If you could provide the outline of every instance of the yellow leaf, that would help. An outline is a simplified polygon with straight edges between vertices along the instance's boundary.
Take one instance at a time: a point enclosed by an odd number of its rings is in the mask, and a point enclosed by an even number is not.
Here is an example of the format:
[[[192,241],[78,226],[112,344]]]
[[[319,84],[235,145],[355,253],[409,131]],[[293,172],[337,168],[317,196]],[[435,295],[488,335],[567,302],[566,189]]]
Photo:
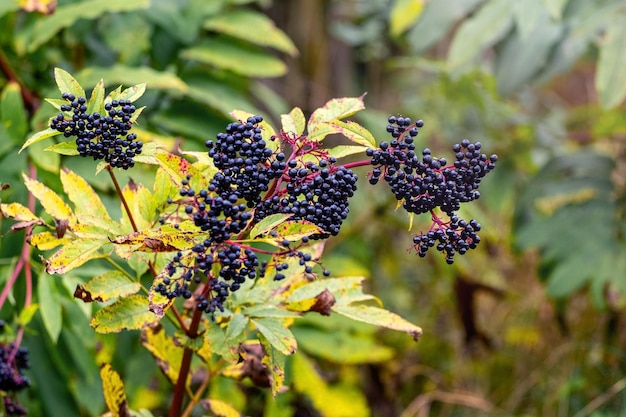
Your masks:
[[[72,240],[67,237],[62,238],[58,238],[56,234],[52,234],[51,232],[44,232],[35,234],[30,237],[29,243],[33,246],[40,250],[49,250],[54,248],[60,245],[64,245],[70,242]]]
[[[90,240],[82,239],[69,242],[62,247],[45,262],[46,272],[50,274],[63,274],[81,265],[90,260],[106,256],[97,250],[110,242],[106,239]]]
[[[175,384],[178,378],[184,349],[182,347],[175,344],[172,338],[167,336],[162,326],[157,325],[144,328],[141,333],[141,343],[152,355],[155,359],[158,366],[166,377]],[[187,386],[191,381],[191,375],[188,375]]]
[[[130,417],[130,411],[128,407],[123,383],[118,373],[112,368],[110,364],[103,364],[100,369],[100,374],[102,381],[105,401],[109,410],[114,417]]]
[[[47,213],[57,220],[67,220],[71,228],[76,222],[75,217],[70,207],[64,202],[62,198],[49,188],[41,183],[23,174],[24,182],[27,188],[40,202]]]
[[[120,297],[131,295],[136,293],[142,288],[139,282],[133,281],[125,274],[119,271],[115,270],[95,277],[90,280],[84,285],[78,285],[73,297],[81,299],[86,302],[96,301],[101,302]]]
[[[183,231],[170,226],[164,226],[156,230],[146,230],[139,232],[134,232],[124,236],[120,236],[111,241],[117,244],[130,245],[141,245],[134,249],[149,252],[171,252],[185,249],[189,249],[195,244],[193,232]]]
[[[201,401],[202,406],[206,409],[210,411],[217,417],[241,417],[241,414],[229,404],[220,400],[211,399],[207,399]]]
[[[333,311],[346,317],[359,321],[377,326],[407,332],[416,342],[422,334],[422,329],[404,319],[398,315],[389,311],[377,307],[362,305],[342,305],[338,304],[332,307]]]
[[[26,207],[18,203],[11,203],[7,204],[0,204],[0,212],[4,217],[16,219],[14,220],[18,221],[30,221],[39,220],[39,218]]]
[[[304,132],[305,124],[306,122],[305,117],[301,109],[296,106],[291,112],[287,114],[281,115],[281,120],[282,128],[283,132],[288,133],[292,133],[297,137],[301,136]]]
[[[359,97],[337,98],[330,100],[322,107],[315,110],[310,117],[308,124],[308,130],[311,134],[313,130],[318,124],[329,122],[348,117],[365,108],[364,102],[363,101],[364,95]]]
[[[406,31],[409,27],[415,23],[421,14],[424,6],[424,0],[396,0],[391,10],[389,23],[391,36],[395,37],[399,36]]]
[[[64,167],[60,172],[60,178],[65,192],[74,205],[76,214],[85,214],[93,216],[97,218],[101,218],[105,224],[111,221],[110,217],[107,211],[99,197],[85,179]]]

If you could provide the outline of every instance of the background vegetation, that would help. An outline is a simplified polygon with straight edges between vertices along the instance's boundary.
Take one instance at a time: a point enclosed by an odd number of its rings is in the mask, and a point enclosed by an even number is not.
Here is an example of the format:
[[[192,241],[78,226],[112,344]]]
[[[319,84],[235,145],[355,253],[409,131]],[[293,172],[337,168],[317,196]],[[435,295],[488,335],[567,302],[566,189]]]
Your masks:
[[[478,140],[500,156],[498,169],[482,186],[481,199],[465,209],[468,216],[482,218],[484,244],[451,266],[433,255],[421,260],[405,250],[410,244],[406,214],[392,211],[396,201],[384,189],[371,188],[355,197],[343,233],[327,243],[326,264],[336,275],[366,275],[370,292],[380,297],[387,308],[420,325],[425,333],[418,345],[402,334],[356,327],[337,319],[310,319],[293,328],[306,361],[291,377],[296,387],[313,383],[305,365],[314,362],[330,392],[355,404],[355,415],[390,416],[544,416],[621,416],[626,406],[626,376],[624,314],[626,288],[625,187],[626,4],[618,0],[430,0],[220,1],[186,0],[62,1],[0,2],[0,89],[0,182],[12,185],[0,194],[3,201],[28,201],[21,174],[32,160],[42,180],[60,189],[57,174],[61,165],[87,177],[111,210],[116,210],[113,187],[101,176],[92,176],[92,163],[43,151],[38,144],[16,155],[29,133],[42,129],[56,110],[40,100],[54,94],[53,67],[66,68],[86,87],[104,78],[110,86],[148,83],[139,135],[169,147],[202,150],[204,141],[222,129],[235,107],[276,119],[295,105],[308,114],[332,97],[368,95],[358,120],[382,140],[388,113],[425,119],[419,140],[440,156],[463,137]],[[39,306],[22,342],[31,349],[33,388],[21,394],[32,415],[99,415],[106,409],[97,365],[102,356],[110,357],[124,380],[133,409],[167,410],[169,383],[152,366],[152,359],[132,332],[122,333],[115,345],[105,336],[96,337],[87,322],[91,312],[71,298],[75,285],[98,272],[88,266],[58,279],[35,279],[35,301]],[[225,379],[212,385],[210,390],[247,415],[280,416],[339,415],[304,388],[273,401],[247,381],[237,384]],[[8,233],[12,222],[2,221],[0,282],[7,282],[18,261],[24,233]],[[22,311],[25,285],[20,279],[0,313],[9,324]],[[133,179],[151,188],[150,175],[135,169]],[[350,346],[340,334],[362,334],[362,342]],[[9,325],[2,337],[14,337]]]

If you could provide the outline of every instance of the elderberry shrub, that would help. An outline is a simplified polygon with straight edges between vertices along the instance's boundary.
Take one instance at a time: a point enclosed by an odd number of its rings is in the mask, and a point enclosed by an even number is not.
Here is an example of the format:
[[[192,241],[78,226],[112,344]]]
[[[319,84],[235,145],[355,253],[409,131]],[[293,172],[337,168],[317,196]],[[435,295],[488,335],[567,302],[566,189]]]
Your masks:
[[[455,214],[462,204],[480,198],[478,188],[482,178],[494,168],[498,158],[495,154],[488,157],[481,150],[482,146],[480,142],[471,143],[467,138],[452,148],[455,154],[455,161],[450,166],[446,159],[433,157],[429,148],[423,149],[420,156],[416,151],[415,138],[424,124],[422,120],[414,122],[409,118],[389,116],[387,130],[393,140],[381,142],[378,149],[368,149],[365,154],[371,158],[372,171],[369,176],[369,184],[376,184],[382,179],[389,185],[392,192],[407,212],[416,214],[431,213],[433,224],[428,232],[414,237],[415,248],[420,256],[424,256],[430,247],[435,246],[438,251],[445,253],[446,261],[451,264],[455,253],[463,254],[469,249],[474,249],[481,240],[476,233],[480,230],[480,225],[474,220],[467,222],[458,218]],[[444,222],[433,211],[438,208],[449,217],[450,221]]]
[[[30,380],[23,373],[24,369],[28,369],[30,367],[27,348],[19,347],[14,353],[15,347],[14,343],[7,344],[0,344],[0,390],[9,393],[13,393],[30,386]],[[11,416],[22,416],[26,415],[26,409],[15,400],[5,396],[4,399],[6,413]]]
[[[67,100],[69,104],[61,105],[61,111],[73,113],[70,119],[66,119],[66,115],[60,113],[49,123],[51,128],[63,133],[66,138],[74,137],[79,155],[83,157],[91,157],[95,160],[103,159],[113,167],[127,169],[134,166],[134,157],[142,152],[143,142],[137,140],[136,134],[128,132],[132,126],[132,116],[136,109],[129,100],[115,100],[105,104],[106,114],[88,113],[85,97],[77,97],[73,94],[63,93],[62,98]]]
[[[210,314],[224,310],[224,304],[229,294],[239,289],[247,280],[265,277],[270,272],[274,280],[285,279],[284,271],[289,267],[289,258],[295,258],[305,274],[312,274],[314,266],[320,264],[301,248],[312,239],[320,239],[337,234],[348,213],[348,200],[355,194],[357,177],[350,169],[336,165],[336,159],[326,157],[321,153],[313,155],[319,163],[301,161],[303,153],[298,153],[293,142],[294,150],[289,159],[281,150],[273,151],[263,138],[261,125],[263,117],[253,116],[244,121],[233,122],[227,125],[225,131],[217,134],[215,139],[206,141],[208,152],[218,170],[205,189],[196,190],[190,187],[190,176],[183,180],[179,194],[181,199],[174,203],[183,214],[175,214],[179,220],[186,218],[207,235],[204,241],[195,245],[190,251],[177,253],[166,267],[163,275],[155,287],[156,292],[170,299],[177,298],[192,299],[196,308]],[[282,241],[280,250],[269,253],[237,242],[243,232],[267,216],[278,213],[292,214],[291,220],[306,220],[319,226],[325,232],[302,238],[300,242]],[[270,256],[271,261],[259,261],[259,252]],[[330,272],[323,269],[323,275],[328,276]],[[275,233],[271,237],[279,239]]]

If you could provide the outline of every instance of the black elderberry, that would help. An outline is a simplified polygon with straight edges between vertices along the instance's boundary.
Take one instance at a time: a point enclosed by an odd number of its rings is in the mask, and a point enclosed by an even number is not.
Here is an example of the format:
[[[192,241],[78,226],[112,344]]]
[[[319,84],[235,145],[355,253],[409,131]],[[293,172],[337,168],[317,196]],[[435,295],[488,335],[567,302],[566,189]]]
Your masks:
[[[107,117],[102,117],[97,111],[91,114],[87,113],[86,99],[82,97],[76,98],[73,94],[63,93],[62,97],[70,103],[61,106],[61,110],[67,112],[73,112],[72,117],[68,120],[64,114],[60,114],[51,120],[50,127],[64,134],[64,138],[74,137],[79,155],[85,157],[91,157],[95,160],[103,159],[113,167],[127,169],[134,166],[134,157],[142,152],[143,142],[135,142],[136,134],[127,134],[132,125],[129,115],[135,112],[135,109],[128,100],[121,100],[125,103],[122,110],[116,110],[122,103],[114,100],[105,104],[106,113]]]

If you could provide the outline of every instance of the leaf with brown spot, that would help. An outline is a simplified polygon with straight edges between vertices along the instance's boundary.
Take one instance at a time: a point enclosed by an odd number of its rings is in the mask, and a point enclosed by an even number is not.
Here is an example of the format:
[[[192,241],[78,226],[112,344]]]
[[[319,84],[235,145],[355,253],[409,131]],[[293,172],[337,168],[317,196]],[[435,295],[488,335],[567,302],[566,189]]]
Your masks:
[[[100,375],[102,380],[104,397],[108,408],[114,417],[132,417],[128,407],[123,383],[118,373],[112,368],[110,364],[103,364],[100,369]]]
[[[155,359],[158,366],[163,373],[171,382],[175,384],[178,378],[184,349],[174,343],[173,339],[166,334],[164,328],[159,324],[155,324],[144,328],[141,333],[141,343],[152,355]],[[191,381],[191,374],[187,375],[187,386]]]
[[[309,311],[317,312],[324,316],[328,316],[332,313],[332,308],[335,304],[336,300],[332,293],[326,289],[315,298],[315,303],[310,307]]]
[[[120,271],[109,271],[107,273],[94,277],[84,285],[78,285],[74,293],[74,297],[82,300],[85,302],[99,301],[100,302],[106,301],[120,297],[128,296],[137,293],[141,288],[141,284],[131,279],[125,274]]]

